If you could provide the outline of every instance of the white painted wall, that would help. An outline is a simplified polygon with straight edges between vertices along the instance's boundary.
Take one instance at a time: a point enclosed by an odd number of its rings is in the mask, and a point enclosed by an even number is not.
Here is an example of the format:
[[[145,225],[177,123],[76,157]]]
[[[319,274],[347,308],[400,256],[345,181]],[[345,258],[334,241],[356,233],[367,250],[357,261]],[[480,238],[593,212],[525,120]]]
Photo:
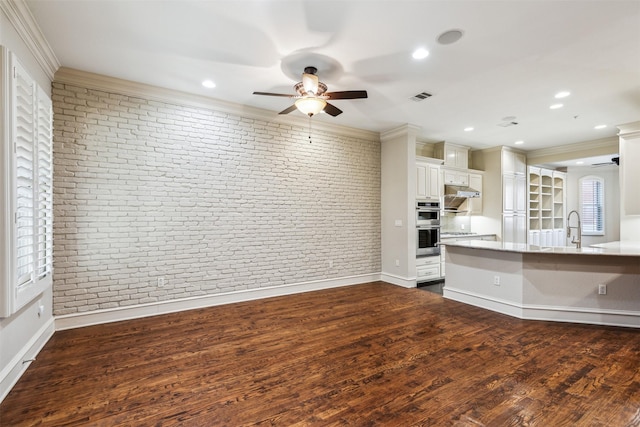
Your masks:
[[[482,198],[483,208],[482,215],[473,215],[471,218],[471,231],[476,233],[485,234],[495,234],[498,240],[502,240],[502,214],[503,210],[502,177],[502,147],[496,147],[489,149],[472,151],[471,154],[473,167],[479,170],[485,171],[483,178]]]
[[[415,256],[416,247],[415,212],[416,174],[415,167],[416,128],[409,124],[400,128],[384,133],[381,137],[382,144],[381,167],[382,182],[381,191],[381,227],[382,269],[383,279],[392,283],[404,286],[415,286],[416,271]],[[400,225],[396,225],[397,220]]]
[[[620,151],[620,171],[621,177],[620,181],[621,203],[620,227],[621,233],[621,240],[640,242],[640,171],[639,167],[640,163],[640,121],[618,126],[620,130],[619,153]]]
[[[4,398],[25,369],[29,366],[29,363],[23,364],[23,360],[32,359],[48,339],[53,332],[52,299],[52,293],[50,287],[40,296],[11,317],[0,319],[0,401]],[[30,74],[46,92],[50,93],[51,82],[30,51],[18,34],[1,7],[0,10],[0,44],[4,46],[17,55]],[[5,172],[3,168],[0,178],[0,187],[5,185],[3,176]],[[44,306],[44,311],[42,315],[38,316],[38,309],[40,305]],[[6,241],[6,237],[2,235],[0,241],[3,246]],[[0,144],[10,144],[10,141],[0,140]],[[11,215],[11,212],[3,212],[3,215]],[[0,256],[4,256],[4,252],[0,249]],[[1,286],[7,286],[3,282]],[[2,147],[3,152],[6,147]]]
[[[593,244],[602,243],[620,240],[620,203],[619,180],[619,168],[613,164],[601,167],[582,166],[572,166],[567,168],[566,189],[566,212],[573,210],[580,211],[579,206],[579,179],[586,176],[595,176],[603,178],[605,183],[605,236],[590,236],[584,235],[582,238],[582,246],[588,246]],[[572,225],[575,225],[575,218],[572,218]]]

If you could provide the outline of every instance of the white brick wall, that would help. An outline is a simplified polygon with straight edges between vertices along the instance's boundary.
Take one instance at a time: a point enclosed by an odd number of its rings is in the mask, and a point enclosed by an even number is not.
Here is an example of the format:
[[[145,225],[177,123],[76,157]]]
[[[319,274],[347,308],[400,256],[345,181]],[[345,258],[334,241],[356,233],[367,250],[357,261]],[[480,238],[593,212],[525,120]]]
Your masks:
[[[260,121],[206,109],[180,106],[59,83],[53,83],[54,122],[54,313],[60,315],[249,289],[380,272],[380,142],[313,131],[313,143],[308,143],[308,128]],[[157,287],[157,277],[165,277],[165,287]]]

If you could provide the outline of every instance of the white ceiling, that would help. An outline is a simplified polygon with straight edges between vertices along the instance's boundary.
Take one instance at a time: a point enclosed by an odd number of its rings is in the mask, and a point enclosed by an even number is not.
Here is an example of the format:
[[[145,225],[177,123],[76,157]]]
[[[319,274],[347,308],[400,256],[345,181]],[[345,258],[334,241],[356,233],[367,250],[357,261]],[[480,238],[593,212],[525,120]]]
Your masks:
[[[338,100],[333,103],[345,112],[336,118],[321,114],[312,119],[381,132],[408,123],[421,127],[420,138],[426,141],[447,141],[479,148],[513,144],[517,139],[526,141],[519,148],[531,150],[616,136],[616,125],[640,120],[640,1],[549,1],[485,1],[481,0],[411,1],[336,1],[212,0],[208,1],[114,0],[26,0],[29,7],[63,66],[183,91],[278,112],[292,104],[288,98],[252,96],[253,91],[291,93],[305,66],[317,66],[320,79],[329,86],[329,91],[368,90],[368,100]],[[461,29],[465,35],[456,44],[440,45],[435,38],[449,29]],[[411,52],[420,45],[431,51],[429,57],[420,61],[412,59]],[[409,98],[425,90],[434,96],[419,103]],[[515,116],[516,127],[498,127],[506,116]],[[559,101],[553,98],[560,89],[572,92],[569,97]],[[218,87],[209,90],[201,86],[203,79],[212,79]],[[564,108],[551,110],[549,105],[562,101]],[[606,129],[594,130],[598,124],[607,124]],[[473,125],[472,133],[462,130]]]

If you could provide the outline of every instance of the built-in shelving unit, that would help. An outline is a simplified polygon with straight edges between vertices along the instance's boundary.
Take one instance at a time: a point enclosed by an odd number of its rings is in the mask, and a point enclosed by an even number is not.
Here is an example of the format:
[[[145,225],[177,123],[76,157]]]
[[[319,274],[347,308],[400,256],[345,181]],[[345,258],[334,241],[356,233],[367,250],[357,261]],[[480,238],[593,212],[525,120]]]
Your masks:
[[[530,244],[545,246],[565,246],[565,187],[566,173],[538,167],[528,167],[529,204],[528,209],[528,240]]]
[[[539,168],[529,167],[529,205],[528,214],[529,230],[539,230],[541,227],[541,219],[540,211],[541,207],[540,194],[540,184],[541,186],[540,172]]]

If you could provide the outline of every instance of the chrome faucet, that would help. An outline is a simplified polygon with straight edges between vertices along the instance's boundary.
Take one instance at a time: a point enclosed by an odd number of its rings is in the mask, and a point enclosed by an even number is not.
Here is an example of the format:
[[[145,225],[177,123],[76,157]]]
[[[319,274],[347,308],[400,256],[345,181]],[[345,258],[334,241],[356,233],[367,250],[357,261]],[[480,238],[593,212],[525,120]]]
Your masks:
[[[576,244],[576,248],[581,248],[581,239],[582,233],[580,215],[576,210],[572,210],[568,215],[567,220],[567,238],[571,237],[571,229],[577,229],[577,235],[570,242]],[[577,227],[571,227],[570,222],[571,216],[574,212],[578,219]]]

